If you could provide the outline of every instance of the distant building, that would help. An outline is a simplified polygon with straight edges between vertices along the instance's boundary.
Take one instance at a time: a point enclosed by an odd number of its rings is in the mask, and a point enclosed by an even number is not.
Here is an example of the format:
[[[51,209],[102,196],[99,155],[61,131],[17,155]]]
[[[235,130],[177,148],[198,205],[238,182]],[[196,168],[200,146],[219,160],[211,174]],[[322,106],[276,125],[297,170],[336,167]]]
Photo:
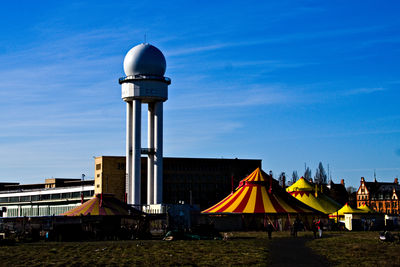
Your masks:
[[[235,189],[240,181],[258,167],[261,167],[261,160],[253,159],[224,159],[202,158],[180,158],[164,157],[163,184],[163,203],[172,204],[177,204],[182,203],[199,205],[202,208],[206,208],[222,199],[232,191],[232,183]],[[111,156],[103,156],[95,158],[95,193],[112,193],[121,200],[125,200],[126,175],[125,168],[125,157]],[[141,203],[146,203],[147,193],[147,158],[141,157]]]
[[[393,183],[387,182],[376,182],[376,178],[374,182],[366,182],[364,178],[365,177],[361,177],[360,187],[357,191],[357,207],[361,207],[364,203],[365,204],[376,211],[388,214],[399,214],[399,206],[400,186],[398,183],[398,178],[395,178]]]
[[[56,215],[68,211],[68,210],[81,204],[82,199],[87,200],[93,196],[94,192],[93,180],[83,181],[81,179],[65,178],[51,178],[45,180],[45,183],[20,185],[19,183],[0,183],[0,205],[1,215],[6,217],[35,216]]]
[[[3,207],[6,211],[1,215],[9,217],[57,215],[65,212],[81,204],[82,195],[86,201],[96,193],[111,193],[121,200],[125,201],[126,176],[125,167],[125,157],[113,156],[103,156],[95,158],[95,179],[82,181],[78,179],[66,178],[54,178],[46,179],[45,183],[21,185],[17,183],[0,183],[0,213]],[[163,202],[167,204],[177,204],[182,203],[199,205],[202,210],[223,199],[232,189],[232,182],[235,189],[240,181],[258,167],[261,167],[261,160],[245,159],[222,159],[200,158],[164,158],[163,190],[164,194]],[[141,161],[142,203],[146,203],[147,191],[147,158],[142,157]]]
[[[348,201],[349,203],[349,196],[347,191],[345,187],[344,179],[341,179],[341,181],[339,184],[335,184],[332,180],[325,186],[329,189],[324,192],[329,196],[329,197],[333,199],[337,202],[342,205],[345,205]]]

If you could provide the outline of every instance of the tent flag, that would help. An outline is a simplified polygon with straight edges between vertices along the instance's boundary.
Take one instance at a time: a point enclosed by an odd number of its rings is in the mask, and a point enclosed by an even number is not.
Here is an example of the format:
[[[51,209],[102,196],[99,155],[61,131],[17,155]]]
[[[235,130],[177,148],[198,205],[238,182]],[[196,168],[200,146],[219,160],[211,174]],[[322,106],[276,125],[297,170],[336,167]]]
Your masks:
[[[238,188],[224,199],[213,206],[201,212],[204,213],[246,213],[250,214],[257,213],[279,214],[296,213],[313,213],[313,211],[304,207],[301,203],[294,203],[297,201],[288,201],[285,192],[281,190],[267,190],[267,186],[272,189],[272,179],[267,179],[266,174],[259,168],[258,168],[244,179],[240,181]]]
[[[316,193],[316,189],[318,192],[318,188],[313,186],[312,184],[302,177],[292,185],[287,188],[286,187],[286,191],[295,198],[303,203],[308,206],[325,214],[329,214],[335,212],[340,208],[340,204],[335,201],[324,194],[322,192]]]

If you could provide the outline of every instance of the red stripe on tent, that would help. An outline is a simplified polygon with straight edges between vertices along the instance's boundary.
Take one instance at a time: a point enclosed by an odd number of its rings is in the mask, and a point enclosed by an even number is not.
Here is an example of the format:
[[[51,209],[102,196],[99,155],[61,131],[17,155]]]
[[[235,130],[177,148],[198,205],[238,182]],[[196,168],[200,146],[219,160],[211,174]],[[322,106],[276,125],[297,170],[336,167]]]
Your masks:
[[[279,213],[286,213],[287,211],[280,205],[278,201],[273,194],[268,193],[268,195],[272,204],[274,209]]]
[[[94,208],[97,203],[98,202],[96,202],[92,204],[88,210],[85,210],[87,211],[83,214],[86,215],[87,215],[92,212]]]
[[[299,213],[303,213],[306,211],[302,209],[296,205],[289,205],[290,207]]]
[[[233,212],[243,212],[243,211],[245,208],[247,204],[250,197],[252,191],[251,188],[246,192],[246,194],[243,198],[241,202],[238,206]]]
[[[228,201],[224,203],[221,203],[221,205],[218,205],[222,207],[218,210],[214,211],[215,212],[222,212],[224,211],[233,204],[235,200],[239,197],[244,189],[244,187],[243,187],[235,193],[236,195],[234,196]]]
[[[87,201],[83,204],[67,212],[61,215],[65,215],[70,216],[80,212],[86,208],[88,206],[95,201],[95,199],[91,199]]]
[[[231,198],[234,193],[232,193],[226,197],[218,203],[207,209],[202,212],[203,213],[208,213],[209,211],[214,209],[220,206],[229,199]]]
[[[254,212],[257,213],[266,213],[266,210],[263,203],[262,194],[262,188],[261,186],[257,186],[257,193],[256,197],[255,208]]]
[[[99,208],[99,215],[110,215],[108,214],[107,214],[104,207],[104,203],[103,203],[102,207]]]

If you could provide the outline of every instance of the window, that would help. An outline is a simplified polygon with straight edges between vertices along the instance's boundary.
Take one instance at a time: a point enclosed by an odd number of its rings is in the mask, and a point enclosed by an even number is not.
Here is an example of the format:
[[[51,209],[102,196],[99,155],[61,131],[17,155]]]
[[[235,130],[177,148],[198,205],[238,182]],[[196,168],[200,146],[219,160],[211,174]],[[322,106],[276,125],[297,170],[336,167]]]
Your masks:
[[[101,164],[96,164],[96,170],[101,170]]]
[[[72,198],[79,198],[80,196],[80,192],[73,192],[72,194]]]
[[[125,164],[123,163],[118,163],[117,168],[119,170],[124,170],[125,168]]]
[[[61,194],[52,194],[51,197],[51,199],[60,199],[61,198]]]
[[[71,198],[71,194],[69,193],[62,193],[61,196],[62,199],[66,199]]]
[[[9,202],[19,202],[19,197],[10,197],[9,200]]]
[[[41,195],[41,200],[49,200],[50,198],[50,194],[45,194],[47,195]]]
[[[0,203],[4,203],[8,202],[8,197],[0,197]]]
[[[39,201],[40,200],[40,196],[38,195],[32,195],[31,197],[31,201]]]
[[[27,202],[31,200],[30,196],[21,196],[20,199],[21,202]]]
[[[100,188],[100,184],[97,184],[96,187],[99,188]]]
[[[92,196],[91,191],[84,191],[83,194],[86,198],[87,197]]]

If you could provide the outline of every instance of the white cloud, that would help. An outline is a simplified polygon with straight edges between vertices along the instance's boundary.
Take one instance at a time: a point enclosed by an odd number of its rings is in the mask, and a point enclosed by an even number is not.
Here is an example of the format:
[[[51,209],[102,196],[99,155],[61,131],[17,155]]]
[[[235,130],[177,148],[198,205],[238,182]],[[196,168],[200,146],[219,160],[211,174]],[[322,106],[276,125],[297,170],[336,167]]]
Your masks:
[[[385,90],[385,88],[381,87],[375,87],[373,88],[360,88],[354,89],[344,92],[344,95],[354,95],[365,94],[369,94],[377,92],[380,92]]]

